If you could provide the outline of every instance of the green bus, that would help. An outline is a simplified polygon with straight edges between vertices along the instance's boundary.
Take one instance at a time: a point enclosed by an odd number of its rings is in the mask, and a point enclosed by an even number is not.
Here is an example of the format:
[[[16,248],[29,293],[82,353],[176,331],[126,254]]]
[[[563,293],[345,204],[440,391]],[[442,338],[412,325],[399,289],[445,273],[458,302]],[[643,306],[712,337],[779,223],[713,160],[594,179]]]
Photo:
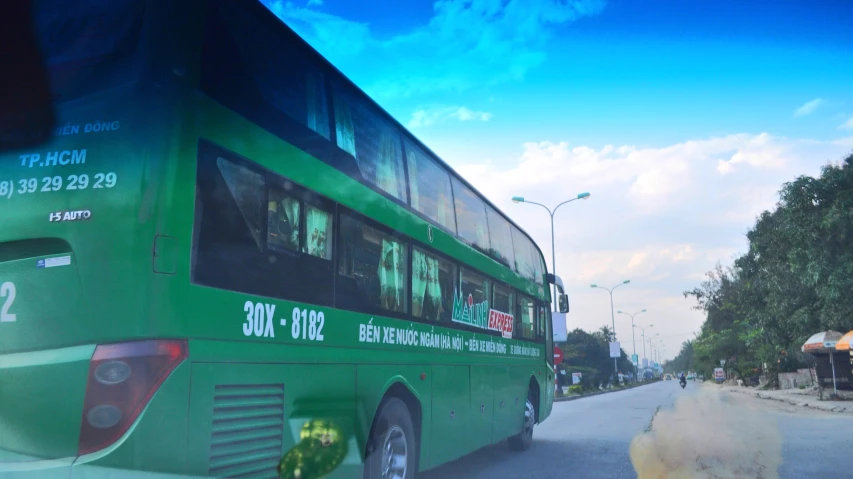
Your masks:
[[[77,478],[169,476],[270,478],[349,477],[406,478],[505,439],[513,449],[529,449],[534,425],[550,415],[554,391],[550,284],[560,284],[560,309],[566,311],[560,279],[550,274],[534,241],[259,2],[246,0],[35,0],[33,13],[60,120],[48,144],[0,155],[0,477]]]

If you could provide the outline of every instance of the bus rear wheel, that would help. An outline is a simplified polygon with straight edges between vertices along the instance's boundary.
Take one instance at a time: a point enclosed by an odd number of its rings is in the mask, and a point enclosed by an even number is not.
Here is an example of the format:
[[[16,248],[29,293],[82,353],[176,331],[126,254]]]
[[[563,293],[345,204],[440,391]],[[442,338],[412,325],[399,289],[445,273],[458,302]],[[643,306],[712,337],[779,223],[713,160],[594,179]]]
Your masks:
[[[407,407],[403,401],[397,398],[388,398],[380,407],[373,427],[368,450],[365,458],[364,479],[413,479],[415,471],[417,445],[412,420]]]
[[[532,393],[529,393],[525,405],[522,430],[517,434],[508,438],[508,443],[511,449],[518,451],[525,451],[529,450],[532,444],[533,434],[533,430],[535,423],[535,411],[533,403],[533,397]]]

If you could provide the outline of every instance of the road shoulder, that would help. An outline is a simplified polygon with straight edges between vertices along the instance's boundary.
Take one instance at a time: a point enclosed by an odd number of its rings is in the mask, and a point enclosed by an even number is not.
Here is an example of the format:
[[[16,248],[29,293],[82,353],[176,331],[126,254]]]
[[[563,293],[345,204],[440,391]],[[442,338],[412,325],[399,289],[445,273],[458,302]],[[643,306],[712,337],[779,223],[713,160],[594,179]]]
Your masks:
[[[710,384],[706,382],[704,386],[732,393],[752,396],[762,399],[775,401],[795,406],[799,408],[816,410],[820,411],[853,416],[853,401],[847,401],[821,400],[816,396],[785,390],[772,390],[764,391],[751,388],[737,386]]]

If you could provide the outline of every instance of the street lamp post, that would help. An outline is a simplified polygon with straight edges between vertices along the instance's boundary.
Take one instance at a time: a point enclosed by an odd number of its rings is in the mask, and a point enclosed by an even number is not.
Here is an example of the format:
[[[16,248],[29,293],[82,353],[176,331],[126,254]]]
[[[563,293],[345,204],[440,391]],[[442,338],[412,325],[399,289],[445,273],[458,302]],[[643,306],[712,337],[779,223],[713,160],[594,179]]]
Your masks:
[[[655,359],[654,349],[652,343],[652,338],[651,335],[648,339],[649,345],[650,355],[652,362],[655,362],[656,358]]]
[[[645,337],[644,331],[647,328],[644,328],[637,326],[633,326],[636,328],[641,329],[641,334],[643,347],[644,359],[646,359]],[[655,325],[651,324],[650,325],[646,327],[651,328]]]
[[[659,362],[660,358],[658,349],[652,345],[653,338],[651,335],[648,340],[649,342],[650,347],[650,351],[653,355],[653,360]],[[659,333],[655,333],[655,336],[659,336]]]
[[[638,314],[645,313],[646,311],[644,308],[643,310],[633,313],[635,314],[624,313],[622,310],[616,312],[619,314],[623,314],[627,315],[631,317],[632,333],[632,356],[636,356],[635,331],[634,316]],[[635,382],[636,380],[636,374],[638,371],[638,363],[635,367]],[[639,363],[639,361],[636,362]]]
[[[590,197],[590,193],[584,192],[579,194],[574,198],[565,201],[559,204],[552,210],[542,204],[527,200],[523,197],[516,196],[511,198],[514,203],[528,203],[541,206],[546,209],[549,213],[551,221],[552,257],[552,274],[556,275],[555,241],[554,226],[554,215],[559,207],[567,203],[580,199],[585,199]],[[552,285],[553,290],[552,301],[552,311],[558,311],[558,307],[556,301],[556,285]]]
[[[613,290],[618,287],[625,284],[629,284],[631,280],[626,280],[609,289],[595,284],[591,284],[591,288],[597,288],[606,290],[610,295],[611,308],[612,322],[612,330],[614,341],[614,343],[616,339],[615,326],[615,317],[613,303]],[[618,370],[617,359],[619,358],[614,358],[614,380],[618,379]]]

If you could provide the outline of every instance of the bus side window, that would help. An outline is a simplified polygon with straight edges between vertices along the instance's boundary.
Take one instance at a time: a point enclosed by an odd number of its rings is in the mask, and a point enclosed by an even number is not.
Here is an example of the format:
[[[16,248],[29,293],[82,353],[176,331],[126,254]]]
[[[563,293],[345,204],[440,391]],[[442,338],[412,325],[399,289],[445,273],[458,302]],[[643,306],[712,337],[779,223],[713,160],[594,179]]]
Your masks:
[[[301,226],[302,222],[302,208],[299,200],[279,189],[274,188],[269,191],[267,225],[267,244],[272,249],[281,249],[295,252],[299,251]]]
[[[340,222],[338,275],[339,279],[336,290],[336,305],[341,308],[368,313],[376,313],[391,312],[401,314],[406,313],[408,272],[407,241],[387,233],[345,214],[340,214]]]
[[[460,284],[461,298],[463,303],[467,302],[470,295],[472,305],[483,305],[478,311],[484,311],[485,316],[468,318],[467,323],[479,328],[486,329],[487,327],[490,293],[489,289],[490,283],[486,278],[465,268],[460,268]],[[467,321],[461,321],[462,318],[455,318],[457,321],[465,323]]]
[[[486,253],[490,247],[485,204],[480,197],[454,177],[452,181],[459,238]]]
[[[538,311],[538,315],[536,331],[536,337],[539,341],[545,339],[548,329],[547,330],[548,316],[548,310],[544,305],[539,305],[537,309]]]
[[[515,316],[515,311],[513,293],[511,289],[501,284],[494,283],[493,288],[492,302],[491,309],[492,309]],[[513,325],[513,329],[515,329],[516,325]]]
[[[402,201],[407,202],[406,188],[402,155],[401,138],[398,131],[388,123],[364,101],[360,99],[346,87],[334,81],[333,107],[337,146],[354,157],[363,178],[383,191]]]
[[[492,257],[512,268],[515,264],[515,260],[510,223],[492,207],[486,206],[489,230],[490,247],[489,251]]]
[[[451,182],[449,173],[435,162],[432,158],[410,142],[406,140],[405,145],[410,194],[410,204],[413,209],[423,214],[446,229],[456,233],[456,226],[455,213],[452,201],[452,195]]]
[[[325,76],[316,63],[290,36],[281,35],[272,30],[267,22],[258,21],[257,14],[245,6],[248,2],[217,2],[208,29],[208,42],[215,42],[219,47],[213,49],[215,53],[206,59],[205,66],[211,70],[233,65],[227,75],[204,75],[201,89],[212,92],[214,97],[237,96],[237,102],[226,98],[226,103],[244,113],[248,109],[253,114],[269,108],[286,115],[325,139],[330,140],[330,126],[325,85]],[[246,74],[252,79],[237,89],[227,83],[239,81],[232,77]],[[260,115],[265,128],[271,126],[267,117]],[[259,95],[262,103],[249,106],[250,102],[257,102],[255,95]],[[228,53],[238,58],[229,58]]]
[[[434,321],[450,321],[453,307],[453,297],[456,287],[456,268],[455,264],[427,253],[414,247],[412,259],[412,313],[414,317]]]
[[[197,201],[192,262],[192,281],[197,284],[256,295],[332,306],[334,273],[332,258],[332,235],[335,206],[332,202],[263,169],[252,162],[238,157],[207,141],[201,141],[199,145]]]
[[[326,260],[332,260],[333,213],[319,206],[314,205],[301,198],[309,196],[303,192],[301,194],[289,192],[296,188],[292,183],[285,181],[284,188],[271,187],[268,194],[267,217],[267,247],[273,250],[299,252],[314,257]]]
[[[512,225],[511,230],[511,234],[514,253],[515,265],[515,271],[526,278],[531,280],[535,280],[534,254],[532,245],[529,239],[516,227]]]

